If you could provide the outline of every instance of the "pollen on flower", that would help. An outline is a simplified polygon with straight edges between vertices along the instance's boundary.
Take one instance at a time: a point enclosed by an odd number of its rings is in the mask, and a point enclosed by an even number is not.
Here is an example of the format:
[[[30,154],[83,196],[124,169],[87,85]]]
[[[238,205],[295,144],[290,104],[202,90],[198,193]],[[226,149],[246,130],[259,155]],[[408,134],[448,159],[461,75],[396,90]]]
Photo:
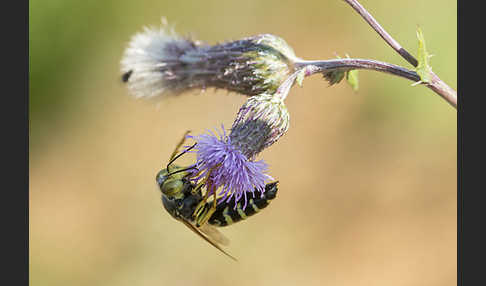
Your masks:
[[[221,188],[217,194],[220,198],[218,202],[229,201],[234,195],[235,199],[235,206],[242,198],[244,201],[243,209],[247,206],[247,193],[252,193],[256,190],[262,193],[265,191],[265,183],[274,179],[267,174],[268,166],[263,160],[257,161],[249,160],[232,142],[223,127],[222,133],[218,131],[218,136],[208,129],[208,133],[197,136],[188,136],[196,141],[197,145],[193,152],[197,153],[197,161],[196,166],[201,172],[194,180],[199,181],[209,176],[208,181],[215,191]],[[213,190],[208,190],[210,196]]]

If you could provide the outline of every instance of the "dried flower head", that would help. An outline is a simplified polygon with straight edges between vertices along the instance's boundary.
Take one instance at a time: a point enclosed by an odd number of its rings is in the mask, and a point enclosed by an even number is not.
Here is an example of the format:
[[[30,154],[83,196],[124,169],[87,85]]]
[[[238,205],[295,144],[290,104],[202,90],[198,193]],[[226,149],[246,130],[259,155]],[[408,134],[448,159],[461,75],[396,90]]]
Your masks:
[[[122,78],[136,97],[150,97],[167,93],[178,94],[191,89],[212,87],[225,89],[250,96],[266,93],[274,93],[283,81],[294,71],[293,62],[298,60],[292,49],[282,38],[269,34],[264,34],[215,45],[208,45],[179,36],[164,24],[161,28],[145,28],[143,32],[136,34],[130,42],[121,62],[123,74]]]

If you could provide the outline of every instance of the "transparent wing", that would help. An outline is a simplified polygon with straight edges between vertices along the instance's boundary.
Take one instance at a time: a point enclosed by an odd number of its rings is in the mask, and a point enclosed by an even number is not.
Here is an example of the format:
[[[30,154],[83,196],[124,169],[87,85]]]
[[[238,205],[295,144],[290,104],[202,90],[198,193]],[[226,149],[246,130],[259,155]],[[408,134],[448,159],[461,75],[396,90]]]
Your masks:
[[[182,219],[181,221],[190,229],[199,236],[206,241],[230,258],[236,261],[237,261],[237,259],[226,252],[211,238],[206,235],[206,234],[196,227],[191,223],[187,221]]]
[[[207,223],[198,228],[200,231],[204,233],[209,237],[213,239],[216,242],[220,244],[225,246],[229,245],[230,241],[226,236],[225,236],[216,228]]]

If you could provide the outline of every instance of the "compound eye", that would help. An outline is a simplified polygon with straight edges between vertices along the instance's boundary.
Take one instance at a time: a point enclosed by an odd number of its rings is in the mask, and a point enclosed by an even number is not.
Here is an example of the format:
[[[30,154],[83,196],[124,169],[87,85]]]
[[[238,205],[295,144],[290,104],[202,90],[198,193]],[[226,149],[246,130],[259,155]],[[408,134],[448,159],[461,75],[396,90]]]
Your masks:
[[[164,183],[167,179],[167,173],[166,169],[162,169],[164,170],[159,171],[156,176],[156,181],[159,187],[160,189]]]
[[[183,182],[180,180],[169,180],[171,181],[167,181],[161,186],[161,190],[165,195],[172,196],[179,194],[177,193],[182,193],[183,187]]]

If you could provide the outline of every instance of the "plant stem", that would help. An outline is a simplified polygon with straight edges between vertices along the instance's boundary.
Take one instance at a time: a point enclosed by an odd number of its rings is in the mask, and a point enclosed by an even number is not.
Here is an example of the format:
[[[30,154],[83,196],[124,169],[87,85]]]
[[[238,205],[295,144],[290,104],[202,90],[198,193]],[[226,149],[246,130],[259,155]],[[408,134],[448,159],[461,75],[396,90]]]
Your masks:
[[[415,67],[418,65],[418,61],[407,51],[394,39],[388,34],[374,18],[358,1],[352,0],[343,0],[346,2],[359,14],[363,17],[366,22],[380,35],[383,39],[388,44],[399,54],[406,60]]]
[[[367,23],[382,37],[385,42],[389,45],[399,54],[406,60],[416,68],[418,64],[418,61],[384,30],[381,26],[373,17],[358,1],[354,0],[343,0],[347,3],[359,14],[360,14]],[[431,78],[430,82],[424,84],[442,97],[450,104],[457,109],[457,92],[440,79],[434,72],[430,72]]]
[[[347,58],[345,59],[322,60],[318,61],[309,61],[303,60],[294,63],[296,69],[307,68],[306,75],[307,76],[317,73],[325,73],[338,70],[347,71],[355,69],[363,69],[379,71],[408,79],[415,82],[421,81],[419,75],[415,72],[396,65],[369,59],[359,59]]]

